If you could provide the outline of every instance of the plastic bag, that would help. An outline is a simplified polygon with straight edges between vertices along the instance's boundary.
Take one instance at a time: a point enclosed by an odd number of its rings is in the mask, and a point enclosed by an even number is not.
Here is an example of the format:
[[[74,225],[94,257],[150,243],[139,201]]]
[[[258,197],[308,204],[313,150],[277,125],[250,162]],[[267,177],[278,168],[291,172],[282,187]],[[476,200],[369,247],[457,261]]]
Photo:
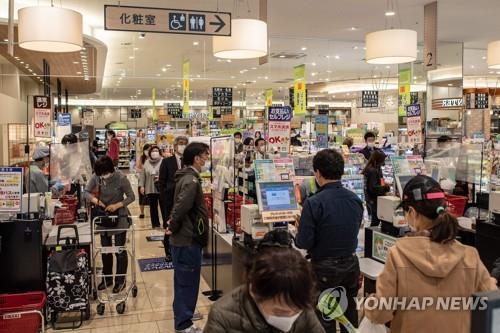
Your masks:
[[[385,325],[377,324],[372,323],[367,317],[364,317],[360,324],[358,329],[358,333],[387,333],[387,329]]]

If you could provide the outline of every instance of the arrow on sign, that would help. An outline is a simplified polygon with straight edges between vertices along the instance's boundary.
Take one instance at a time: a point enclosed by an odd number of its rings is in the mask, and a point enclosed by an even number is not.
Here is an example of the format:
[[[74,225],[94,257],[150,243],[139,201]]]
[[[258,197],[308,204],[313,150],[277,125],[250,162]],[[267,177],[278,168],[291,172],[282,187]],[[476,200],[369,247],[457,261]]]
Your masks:
[[[215,15],[215,18],[219,21],[217,22],[210,22],[210,25],[219,26],[215,31],[215,33],[219,32],[220,30],[224,28],[226,24],[225,23],[221,18],[219,15]]]

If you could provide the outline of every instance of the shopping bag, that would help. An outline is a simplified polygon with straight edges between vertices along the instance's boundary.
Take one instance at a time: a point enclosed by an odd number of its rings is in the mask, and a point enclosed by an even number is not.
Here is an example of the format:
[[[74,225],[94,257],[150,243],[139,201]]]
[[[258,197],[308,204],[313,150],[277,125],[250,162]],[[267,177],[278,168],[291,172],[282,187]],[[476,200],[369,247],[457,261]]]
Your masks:
[[[387,333],[387,329],[385,325],[378,324],[374,324],[371,320],[366,317],[364,317],[360,324],[358,329],[358,333]]]

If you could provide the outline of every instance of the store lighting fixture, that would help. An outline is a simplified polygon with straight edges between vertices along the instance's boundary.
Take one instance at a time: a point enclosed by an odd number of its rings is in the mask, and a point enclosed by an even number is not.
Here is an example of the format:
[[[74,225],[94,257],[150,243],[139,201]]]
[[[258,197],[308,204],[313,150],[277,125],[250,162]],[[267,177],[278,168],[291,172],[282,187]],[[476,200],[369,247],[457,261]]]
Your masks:
[[[366,53],[365,58],[367,63],[372,64],[398,64],[412,62],[417,59],[417,32],[412,30],[400,29],[392,29],[373,32],[366,35]]]
[[[491,69],[500,69],[500,40],[498,40],[489,43],[487,49],[487,59],[488,67]]]
[[[358,46],[354,46],[353,49],[354,50],[358,50]]]
[[[279,58],[285,58],[285,55],[280,55]]]
[[[311,63],[312,66],[316,66],[316,63],[314,62]]]
[[[129,56],[129,60],[130,58],[131,60],[135,58],[134,56]]]
[[[340,59],[340,56],[339,55],[335,55],[335,59],[338,60]]]
[[[82,16],[79,12],[69,9],[51,6],[32,6],[19,9],[18,14],[18,30],[19,46],[25,49],[41,52],[73,52],[81,50],[83,46],[83,31]]]
[[[268,54],[268,30],[267,23],[263,21],[254,19],[233,19],[231,22],[231,36],[213,36],[213,53],[215,57],[226,59],[249,59],[262,57]]]
[[[301,49],[302,51],[306,51],[307,49],[307,47],[302,47]]]
[[[397,14],[392,10],[387,11],[385,12],[385,16],[391,17],[389,16],[394,16]]]
[[[81,72],[76,72],[77,75],[81,75],[83,73]]]
[[[166,66],[165,68],[164,66],[162,69],[163,72],[166,72],[167,70]]]
[[[198,41],[194,41],[193,44],[194,46],[198,46],[199,44],[199,42]]]

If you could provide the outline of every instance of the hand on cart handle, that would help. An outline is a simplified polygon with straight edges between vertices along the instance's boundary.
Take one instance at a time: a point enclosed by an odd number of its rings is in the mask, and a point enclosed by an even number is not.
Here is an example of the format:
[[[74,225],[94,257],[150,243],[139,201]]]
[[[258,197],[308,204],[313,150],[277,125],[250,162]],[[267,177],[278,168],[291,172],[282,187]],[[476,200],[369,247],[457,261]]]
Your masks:
[[[111,212],[112,213],[116,211],[122,207],[123,207],[123,204],[120,202],[117,203],[108,205],[105,209],[107,212]]]
[[[95,197],[92,201],[92,203],[99,206],[103,208],[106,208],[105,204],[101,201],[96,198]]]

